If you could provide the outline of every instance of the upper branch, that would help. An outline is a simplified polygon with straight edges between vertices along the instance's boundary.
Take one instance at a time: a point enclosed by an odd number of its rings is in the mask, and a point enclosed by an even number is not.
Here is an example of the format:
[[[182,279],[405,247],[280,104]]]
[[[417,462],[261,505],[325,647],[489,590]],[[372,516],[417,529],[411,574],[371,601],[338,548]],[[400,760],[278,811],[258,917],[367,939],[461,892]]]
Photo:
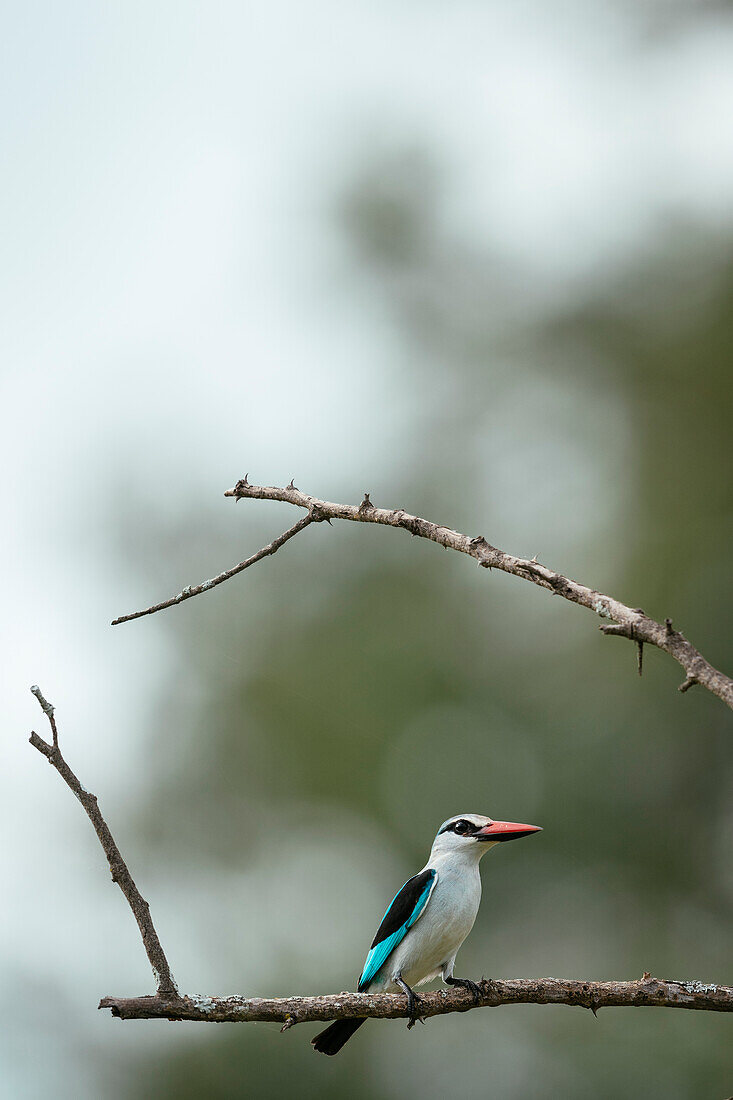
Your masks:
[[[391,510],[374,507],[367,493],[359,506],[333,503],[303,493],[292,484],[285,488],[250,485],[246,477],[224,494],[237,499],[251,498],[283,501],[306,509],[320,519],[336,519],[380,524],[404,529],[415,535],[474,558],[481,567],[500,570],[538,586],[592,611],[611,624],[600,626],[603,632],[629,638],[639,646],[640,657],[643,644],[650,644],[668,653],[683,667],[686,677],[679,690],[684,691],[699,683],[733,709],[733,679],[713,667],[668,619],[662,625],[637,608],[632,608],[613,598],[577,582],[537,562],[513,556],[493,546],[482,536],[473,537],[408,513],[401,509]]]
[[[248,498],[282,501],[306,509],[307,514],[285,533],[243,562],[196,586],[190,586],[174,597],[140,611],[114,619],[112,626],[151,614],[207,591],[271,554],[311,522],[336,519],[378,524],[405,529],[411,534],[472,557],[485,569],[497,569],[531,583],[571,602],[587,608],[608,622],[599,627],[605,634],[623,636],[633,641],[638,647],[638,670],[641,675],[643,644],[650,644],[666,652],[680,664],[685,672],[685,679],[678,689],[683,692],[699,683],[733,709],[733,679],[712,666],[681,632],[675,630],[669,617],[662,625],[638,608],[632,608],[614,598],[573,580],[537,562],[511,555],[490,544],[482,535],[473,537],[398,509],[375,508],[367,492],[360,505],[346,505],[325,501],[300,491],[292,482],[285,488],[251,485],[246,476],[224,494],[237,500]]]
[[[492,1007],[516,1003],[559,1004],[585,1007],[595,1012],[602,1007],[660,1007],[729,1012],[733,1011],[733,987],[689,981],[658,980],[645,973],[640,980],[598,982],[549,978],[533,979],[485,980],[479,983],[480,993],[477,1004],[470,992],[463,989],[420,993],[419,1012],[424,1017],[467,1011],[474,1007]],[[148,1019],[155,1018],[207,1022],[282,1022],[286,1028],[298,1023],[350,1018],[402,1019],[408,1016],[406,998],[400,994],[362,994],[345,992],[338,995],[268,999],[261,998],[188,996],[170,1002],[160,997],[117,998],[105,997],[98,1007],[110,1009],[115,1016],[125,1019]]]
[[[158,995],[173,999],[177,998],[177,989],[168,963],[152,921],[148,903],[142,897],[99,809],[96,796],[87,791],[67,764],[60,751],[53,707],[44,697],[39,687],[34,685],[31,689],[49,720],[54,741],[50,744],[33,731],[30,737],[30,743],[43,754],[80,801],[92,824],[108,861],[113,881],[119,885],[136,919],[142,938],[145,950],[157,983]]]

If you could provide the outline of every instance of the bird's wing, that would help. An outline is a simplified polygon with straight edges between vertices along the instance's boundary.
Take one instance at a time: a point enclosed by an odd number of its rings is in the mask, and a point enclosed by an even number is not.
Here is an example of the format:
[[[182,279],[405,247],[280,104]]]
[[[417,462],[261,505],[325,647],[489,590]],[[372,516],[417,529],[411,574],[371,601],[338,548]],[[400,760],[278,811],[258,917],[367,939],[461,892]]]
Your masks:
[[[408,931],[416,922],[424,910],[439,875],[436,870],[428,868],[406,882],[390,904],[379,927],[366,959],[359,981],[358,991],[364,991],[392,952],[403,939]]]

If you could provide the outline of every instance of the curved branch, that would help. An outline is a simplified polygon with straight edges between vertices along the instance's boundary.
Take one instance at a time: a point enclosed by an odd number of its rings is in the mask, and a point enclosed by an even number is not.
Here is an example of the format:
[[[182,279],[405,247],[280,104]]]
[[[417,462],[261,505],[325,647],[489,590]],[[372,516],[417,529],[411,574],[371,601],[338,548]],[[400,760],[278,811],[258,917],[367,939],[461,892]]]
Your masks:
[[[300,491],[292,482],[285,488],[251,485],[246,476],[224,494],[228,497],[275,500],[306,509],[308,514],[277,539],[250,558],[213,578],[196,586],[190,586],[174,597],[141,611],[119,617],[113,621],[114,625],[154,613],[213,588],[276,550],[309,523],[335,519],[378,524],[405,529],[411,534],[472,557],[482,568],[499,570],[529,582],[571,602],[587,608],[609,622],[599,627],[606,634],[624,637],[634,642],[638,650],[637,668],[641,676],[644,644],[652,645],[671,655],[685,670],[685,679],[678,689],[683,693],[696,684],[701,685],[733,709],[733,679],[712,666],[681,632],[675,630],[669,617],[662,625],[638,608],[632,608],[613,598],[569,578],[537,562],[511,555],[493,546],[482,536],[472,537],[399,509],[392,510],[374,507],[367,492],[360,505],[345,505],[322,500]]]
[[[112,880],[119,885],[131,909],[139,927],[145,950],[156,980],[159,995],[164,996],[170,1001],[177,997],[177,990],[170,968],[153,924],[149,906],[140,893],[115,842],[98,806],[97,797],[86,790],[66,762],[60,751],[53,707],[44,697],[39,687],[34,685],[31,689],[48,718],[52,730],[53,740],[51,745],[33,731],[29,739],[31,745],[44,755],[78,799],[91,821],[109,864]]]
[[[529,560],[513,556],[493,546],[482,536],[472,537],[398,509],[389,510],[374,507],[367,492],[360,505],[344,505],[326,501],[301,492],[292,482],[285,488],[251,485],[246,476],[224,494],[237,500],[249,498],[275,500],[307,509],[307,515],[277,539],[245,561],[198,585],[188,587],[176,596],[141,611],[116,618],[111,625],[117,625],[161,610],[209,590],[275,551],[310,522],[337,519],[378,524],[407,529],[411,534],[473,557],[481,567],[499,570],[527,581],[588,609],[610,622],[599,627],[605,634],[625,637],[634,642],[638,649],[637,670],[642,675],[644,643],[668,652],[685,670],[685,679],[678,689],[683,693],[699,683],[733,709],[733,679],[712,666],[682,633],[673,628],[672,620],[667,617],[662,625],[638,608],[632,608],[613,598],[569,578],[539,563],[536,558]]]
[[[575,1005],[595,1011],[605,1007],[657,1007],[728,1012],[733,1012],[733,987],[692,981],[658,980],[645,973],[640,980],[596,982],[553,978],[496,980],[484,980],[479,984],[480,996],[477,1005],[469,991],[462,989],[421,993],[419,997],[419,1012],[423,1018],[470,1010],[475,1007],[490,1007],[522,1003]],[[208,1022],[280,1022],[287,1028],[297,1023],[349,1018],[395,1019],[408,1017],[406,999],[400,994],[362,994],[345,992],[337,995],[267,999],[262,998],[187,996],[171,1000],[161,997],[116,998],[107,996],[100,1002],[99,1009],[110,1009],[113,1015],[125,1019],[163,1019]]]
[[[374,507],[367,493],[359,506],[333,503],[303,493],[292,484],[285,488],[252,486],[245,477],[224,494],[229,497],[276,500],[304,508],[321,519],[336,519],[385,525],[404,529],[417,536],[474,558],[481,567],[499,570],[529,582],[590,610],[610,623],[599,628],[606,634],[622,636],[632,640],[639,648],[638,668],[641,674],[641,652],[644,644],[652,645],[671,655],[684,669],[686,676],[679,690],[683,692],[698,683],[733,708],[733,679],[713,667],[668,619],[662,625],[637,608],[632,608],[613,598],[573,580],[537,562],[513,556],[493,546],[482,536],[472,537],[401,510],[391,510]]]

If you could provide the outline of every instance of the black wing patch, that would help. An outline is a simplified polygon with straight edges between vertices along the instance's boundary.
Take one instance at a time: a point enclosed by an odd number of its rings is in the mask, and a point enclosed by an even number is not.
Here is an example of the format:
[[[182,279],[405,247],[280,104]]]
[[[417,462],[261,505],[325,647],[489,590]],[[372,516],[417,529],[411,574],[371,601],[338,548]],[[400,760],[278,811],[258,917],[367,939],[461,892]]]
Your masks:
[[[426,869],[407,881],[395,897],[385,914],[371,945],[372,949],[392,935],[409,922],[422,898],[425,891],[429,889],[436,874],[433,869]]]

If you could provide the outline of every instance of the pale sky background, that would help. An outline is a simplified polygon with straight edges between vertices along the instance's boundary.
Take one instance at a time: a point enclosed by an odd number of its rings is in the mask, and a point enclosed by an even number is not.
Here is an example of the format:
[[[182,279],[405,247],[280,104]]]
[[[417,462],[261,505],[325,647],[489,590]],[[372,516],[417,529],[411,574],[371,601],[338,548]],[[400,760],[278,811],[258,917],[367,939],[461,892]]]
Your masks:
[[[0,1030],[3,1064],[0,1095],[95,1098],[94,1069],[68,1080],[81,1050],[196,1040],[177,1029],[121,1026],[93,1010],[100,994],[148,988],[145,959],[122,899],[98,888],[106,873],[92,844],[80,843],[80,808],[27,744],[28,731],[44,725],[28,687],[36,681],[56,705],[67,757],[117,824],[136,801],[151,694],[168,664],[167,641],[152,619],[145,630],[110,629],[110,618],[177,589],[142,593],[139,574],[121,572],[110,542],[116,493],[166,514],[228,507],[221,492],[246,472],[263,483],[289,480],[324,497],[388,485],[403,457],[405,431],[417,431],[402,365],[405,352],[391,321],[368,301],[328,210],[367,149],[428,148],[445,165],[442,219],[452,233],[477,236],[520,272],[534,309],[545,311],[605,279],[670,217],[692,217],[715,230],[733,219],[733,141],[720,141],[733,112],[733,22],[721,11],[691,22],[684,15],[696,5],[565,2],[329,2],[84,4],[5,4],[0,51],[2,322],[0,433],[6,524],[0,549],[3,579],[3,881],[7,900],[0,916],[0,968],[10,1010]],[[166,945],[205,983],[206,967],[192,935],[173,927]],[[581,444],[560,434],[540,440],[561,465],[578,466]],[[210,561],[195,583],[251,552],[238,514],[231,561]],[[43,1011],[46,990],[60,991],[69,1008],[63,1031]],[[525,534],[511,483],[498,501],[508,527]],[[174,911],[175,882],[155,886],[153,913]],[[487,461],[486,491],[497,493]]]

